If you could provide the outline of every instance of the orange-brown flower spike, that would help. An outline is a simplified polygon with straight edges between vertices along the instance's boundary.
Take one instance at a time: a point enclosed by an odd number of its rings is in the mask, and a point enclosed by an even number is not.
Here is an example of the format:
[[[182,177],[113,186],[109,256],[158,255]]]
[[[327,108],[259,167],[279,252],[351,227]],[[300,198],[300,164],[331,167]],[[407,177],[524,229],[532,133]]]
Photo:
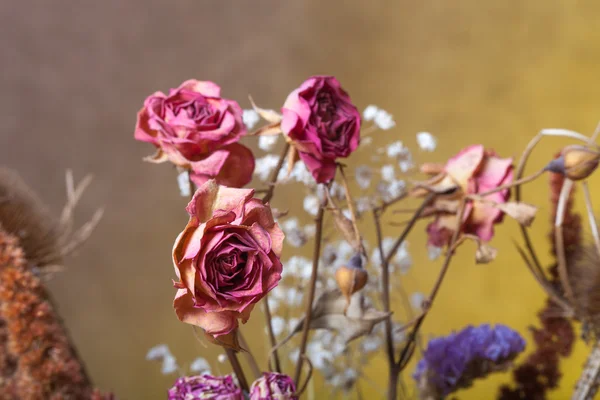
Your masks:
[[[361,255],[357,253],[349,260],[348,265],[339,267],[335,273],[335,279],[342,293],[346,297],[348,305],[350,303],[351,296],[362,289],[366,284],[368,280],[368,274],[366,270],[362,268],[362,262]]]
[[[583,180],[592,174],[596,169],[600,161],[600,152],[594,150],[584,146],[578,145],[572,145],[564,148],[560,157],[552,161],[547,165],[546,169],[552,172],[559,173],[574,181]]]

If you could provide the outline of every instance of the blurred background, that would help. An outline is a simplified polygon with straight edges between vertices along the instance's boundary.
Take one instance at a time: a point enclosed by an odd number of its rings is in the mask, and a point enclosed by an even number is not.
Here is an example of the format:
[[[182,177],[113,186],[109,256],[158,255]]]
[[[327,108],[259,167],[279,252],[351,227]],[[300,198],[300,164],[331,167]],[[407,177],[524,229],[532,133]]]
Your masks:
[[[68,270],[54,278],[49,285],[96,384],[104,390],[113,390],[122,399],[161,399],[176,377],[160,375],[160,366],[145,360],[146,351],[155,344],[168,343],[182,367],[200,355],[214,360],[220,350],[199,344],[190,327],[178,322],[171,308],[173,270],[170,257],[172,242],[187,220],[172,167],[144,164],[140,158],[153,152],[151,146],[132,140],[136,114],[146,96],[157,90],[165,91],[190,78],[218,82],[224,96],[238,100],[243,108],[249,108],[248,93],[263,107],[279,108],[289,93],[311,74],[335,74],[360,109],[373,103],[393,113],[398,127],[373,135],[380,145],[399,139],[416,149],[415,132],[428,131],[439,137],[436,153],[418,155],[419,161],[442,161],[471,143],[482,143],[505,156],[518,156],[533,134],[543,128],[560,127],[590,133],[600,119],[598,68],[600,64],[600,4],[596,1],[551,0],[487,2],[475,1],[360,1],[326,2],[313,0],[236,2],[131,0],[71,1],[22,0],[0,2],[0,122],[0,163],[18,170],[57,214],[65,201],[64,174],[71,167],[78,179],[91,172],[96,178],[80,205],[78,219],[83,222],[101,205],[106,214],[90,241],[68,262]],[[423,330],[425,335],[446,334],[469,323],[506,323],[530,337],[528,330],[546,299],[512,248],[511,238],[518,238],[515,224],[510,221],[499,228],[493,245],[501,250],[495,263],[476,267],[471,249],[460,251]],[[422,228],[409,239],[415,266],[405,278],[406,290],[428,292],[441,263],[428,261]],[[549,262],[547,185],[544,178],[525,191],[527,200],[542,208],[532,234],[544,262]],[[579,341],[571,358],[561,366],[565,376],[552,398],[568,398],[588,349]],[[459,398],[494,398],[499,383],[511,381],[510,374],[501,374],[459,394]],[[256,352],[265,352],[262,315],[258,312],[244,330]],[[308,221],[294,188],[277,192],[274,203],[283,202]],[[543,164],[564,142],[550,140],[538,150],[531,171]],[[375,381],[384,384],[386,370],[383,356],[369,366]],[[364,153],[349,161],[353,165],[368,155]],[[388,227],[387,234],[397,234],[397,228]],[[591,195],[600,196],[597,184]]]

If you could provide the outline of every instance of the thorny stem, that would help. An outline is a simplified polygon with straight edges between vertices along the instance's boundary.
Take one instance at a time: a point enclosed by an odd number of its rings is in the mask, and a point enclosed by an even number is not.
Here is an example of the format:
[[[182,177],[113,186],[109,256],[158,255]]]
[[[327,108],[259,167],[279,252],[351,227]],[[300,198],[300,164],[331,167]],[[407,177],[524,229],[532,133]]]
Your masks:
[[[316,228],[312,270],[310,279],[308,299],[306,305],[305,316],[300,346],[300,350],[295,372],[294,382],[298,385],[301,377],[303,363],[307,345],[312,315],[313,303],[316,289],[318,266],[319,262],[322,237],[322,227],[323,223],[324,209],[322,205],[320,205],[315,221]]]
[[[373,216],[379,253],[382,264],[382,301],[385,313],[390,311],[390,294],[389,271],[389,262],[401,245],[419,218],[423,211],[435,197],[435,193],[430,193],[417,210],[402,233],[397,240],[387,256],[384,255],[382,240],[382,233],[381,229],[380,218],[383,208],[373,209]],[[387,353],[390,379],[388,390],[388,399],[395,400],[397,396],[397,387],[400,370],[394,356],[395,351],[393,343],[392,323],[390,318],[386,318],[385,323],[386,353]]]
[[[245,392],[249,392],[249,386],[247,381],[240,363],[234,350],[226,348],[226,353],[233,370],[239,382],[241,387]]]
[[[427,300],[427,304],[421,317],[418,319],[410,333],[407,343],[402,350],[398,362],[398,368],[400,372],[406,367],[414,349],[414,341],[417,334],[431,308],[445,276],[449,268],[450,262],[454,254],[455,248],[455,244],[458,240],[461,230],[463,215],[465,208],[466,202],[463,200],[457,213],[457,225],[451,238],[443,265],[432,290]]]
[[[598,230],[597,220],[594,214],[591,198],[589,187],[586,181],[582,183],[583,187],[585,200],[591,232],[594,239],[594,243],[598,254],[600,257],[600,236]]]
[[[277,164],[270,177],[269,186],[262,200],[263,203],[265,204],[271,200],[273,196],[276,182],[279,174],[279,172],[282,167],[289,149],[290,145],[286,143]],[[272,348],[277,348],[277,341],[273,330],[272,321],[272,316],[268,301],[268,293],[263,299],[263,305],[265,317],[267,321],[267,327],[270,343]],[[281,365],[278,353],[276,349],[273,354],[276,372],[281,372]]]
[[[566,178],[563,184],[558,202],[555,223],[555,238],[556,254],[558,265],[559,278],[567,299],[571,304],[576,305],[574,295],[573,289],[569,281],[567,267],[562,226],[565,214],[567,202],[574,182]]]

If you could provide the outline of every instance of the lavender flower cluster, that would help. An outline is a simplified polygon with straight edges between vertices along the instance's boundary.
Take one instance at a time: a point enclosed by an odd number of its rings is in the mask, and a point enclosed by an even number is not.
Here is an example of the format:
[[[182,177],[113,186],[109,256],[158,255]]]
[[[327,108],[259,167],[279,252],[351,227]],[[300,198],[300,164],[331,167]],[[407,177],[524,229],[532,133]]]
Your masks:
[[[494,327],[485,324],[477,327],[470,326],[457,333],[431,340],[419,363],[413,376],[419,386],[422,395],[438,398],[443,397],[461,388],[469,387],[475,379],[484,377],[490,373],[506,369],[514,358],[525,349],[525,341],[519,333],[504,325],[499,324]]]

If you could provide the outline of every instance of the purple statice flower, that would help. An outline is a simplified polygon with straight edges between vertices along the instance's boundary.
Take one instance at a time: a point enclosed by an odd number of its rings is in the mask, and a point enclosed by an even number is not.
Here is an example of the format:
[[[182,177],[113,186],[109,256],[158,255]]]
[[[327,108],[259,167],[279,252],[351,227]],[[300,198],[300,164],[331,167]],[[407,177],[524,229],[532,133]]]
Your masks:
[[[298,400],[298,396],[295,394],[296,388],[292,379],[288,375],[277,373],[272,373],[263,373],[263,375],[253,383],[250,389],[250,400]]]
[[[416,380],[423,398],[442,398],[459,389],[469,387],[475,379],[483,377],[492,372],[503,370],[509,367],[510,363],[525,347],[525,342],[519,333],[504,325],[499,324],[492,328],[488,323],[477,327],[469,326],[457,333],[452,333],[447,336],[434,339],[429,342],[427,348],[418,364],[413,377]]]
[[[243,400],[244,398],[241,390],[234,382],[231,376],[216,377],[206,374],[202,375],[187,377],[182,377],[177,380],[172,388],[168,392],[168,400],[194,400],[198,399],[211,400]]]

